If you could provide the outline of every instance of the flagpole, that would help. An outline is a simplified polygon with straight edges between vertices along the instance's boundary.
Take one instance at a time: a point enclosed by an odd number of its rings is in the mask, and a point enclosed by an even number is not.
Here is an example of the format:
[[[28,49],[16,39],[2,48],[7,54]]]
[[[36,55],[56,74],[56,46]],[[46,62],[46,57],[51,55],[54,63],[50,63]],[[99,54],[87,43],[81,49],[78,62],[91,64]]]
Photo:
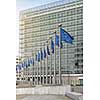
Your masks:
[[[54,33],[54,84],[56,84],[56,30]]]
[[[42,53],[42,57],[41,64],[41,83],[43,86],[44,82],[44,65],[42,64],[46,64],[44,62],[44,55],[43,51],[44,45],[45,44],[41,43],[42,48],[41,46]]]
[[[48,55],[47,53],[46,62],[46,84],[48,84]],[[48,40],[46,43],[46,48],[48,45]]]
[[[22,80],[22,84],[23,86],[24,82],[22,79],[24,79],[24,77],[27,82],[26,77],[26,69],[24,70],[25,69],[21,70],[22,78],[21,80]]]
[[[42,44],[43,48],[42,51],[43,49],[43,57],[42,70],[42,77],[43,75],[42,81],[42,85],[44,85],[44,81],[45,77],[44,79],[45,75],[45,61],[44,52],[45,44],[44,43]]]
[[[23,85],[23,81],[22,78],[23,80],[22,70],[21,71],[21,85]]]
[[[38,61],[34,61],[37,63],[35,63],[36,67],[35,65],[36,69],[37,74],[36,72],[36,79],[37,77],[36,81],[36,85],[38,85]],[[36,51],[35,49],[35,55],[36,59],[35,60],[37,59],[36,54],[37,56]]]
[[[62,26],[62,24],[60,24],[59,27],[59,84],[61,84],[61,38],[60,29]]]
[[[35,59],[36,53],[34,53],[34,60],[33,58],[34,64],[34,85],[36,85],[36,66]]]
[[[20,85],[22,85],[22,72],[20,70]]]
[[[31,58],[32,60],[32,86],[35,85],[35,82],[33,81],[35,76],[34,75],[34,71],[35,69],[33,63],[33,58]]]
[[[23,81],[23,86],[24,84],[24,70],[22,69]]]
[[[40,65],[39,69],[40,75],[40,85],[41,83],[41,74],[42,70],[41,72],[42,66],[42,62],[41,55],[41,51],[42,49],[40,47]]]
[[[52,50],[51,45],[52,41],[52,37],[50,37],[50,84],[52,84],[52,53],[51,48]]]
[[[37,61],[37,85],[39,85],[39,62]],[[38,51],[39,52],[39,51]],[[37,55],[38,56],[38,55]],[[38,59],[37,59],[38,60]]]
[[[44,64],[43,69],[43,84],[44,86],[44,81],[45,77],[44,79],[45,75],[45,58],[43,57],[44,58],[43,63]],[[43,45],[45,51],[45,42]],[[43,52],[44,52],[44,51],[43,50]]]
[[[30,85],[30,80],[29,76],[30,78],[30,69],[28,65],[27,70],[27,82],[29,77],[29,80],[28,84],[29,83]],[[29,58],[28,59],[29,61]],[[29,65],[29,62],[28,63]]]
[[[21,66],[21,84],[23,87],[23,71]]]
[[[18,84],[20,84],[20,76],[19,78],[20,75],[19,76],[19,71],[18,69],[16,74],[18,74],[18,79],[19,79]]]
[[[35,68],[33,62],[34,64],[34,60],[33,56],[34,58],[34,54],[31,59],[32,61],[32,85],[35,85]]]
[[[25,61],[25,66],[24,70],[25,74],[24,72],[25,76],[25,82],[27,85],[27,78],[26,74],[27,76],[26,65],[27,65]]]
[[[28,65],[26,69],[27,75],[27,81],[29,86],[29,84],[28,80],[29,74],[28,76],[29,72],[28,66],[29,67]],[[28,64],[28,59],[27,62]]]

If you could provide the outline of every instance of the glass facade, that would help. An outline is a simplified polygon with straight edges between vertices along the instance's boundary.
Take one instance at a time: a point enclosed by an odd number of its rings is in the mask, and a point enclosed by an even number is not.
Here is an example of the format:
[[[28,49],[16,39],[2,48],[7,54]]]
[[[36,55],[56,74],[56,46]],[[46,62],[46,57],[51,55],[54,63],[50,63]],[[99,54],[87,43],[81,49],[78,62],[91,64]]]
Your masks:
[[[65,0],[61,3],[60,1],[53,4],[50,4],[35,8],[33,8],[26,10],[20,12],[20,41],[19,39],[20,45],[20,53],[22,58],[25,59],[32,57],[37,51],[44,47],[44,44],[51,35],[53,38],[51,39],[55,39],[53,34],[49,35],[49,33],[53,33],[56,29],[57,34],[59,34],[59,30],[58,25],[61,24],[62,24],[62,28],[63,28],[68,32],[74,37],[74,41],[73,44],[70,44],[63,42],[63,47],[61,50],[61,70],[62,74],[69,74],[67,73],[74,74],[82,74],[83,72],[83,1],[81,0]],[[54,61],[54,57],[53,53],[51,57],[50,55],[48,58],[48,75],[50,72],[49,70],[51,65],[52,63],[52,69],[53,71]],[[58,73],[59,61],[59,50],[57,46],[56,47],[56,74]],[[31,73],[31,69],[29,67],[29,69]],[[42,68],[43,66],[43,61],[42,63]],[[51,62],[51,58],[52,56],[52,60]],[[38,66],[38,65],[39,64],[35,65]],[[35,66],[34,69],[36,68]],[[49,46],[50,48],[50,45]]]

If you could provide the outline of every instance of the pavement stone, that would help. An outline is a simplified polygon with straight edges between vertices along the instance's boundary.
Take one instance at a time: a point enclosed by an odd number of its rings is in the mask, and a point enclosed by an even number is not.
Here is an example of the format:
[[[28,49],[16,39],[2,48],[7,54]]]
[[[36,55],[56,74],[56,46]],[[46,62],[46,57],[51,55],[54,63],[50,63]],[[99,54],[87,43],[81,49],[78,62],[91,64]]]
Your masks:
[[[33,95],[29,94],[31,95],[18,95],[16,96],[16,100],[73,100],[65,96],[59,95]]]

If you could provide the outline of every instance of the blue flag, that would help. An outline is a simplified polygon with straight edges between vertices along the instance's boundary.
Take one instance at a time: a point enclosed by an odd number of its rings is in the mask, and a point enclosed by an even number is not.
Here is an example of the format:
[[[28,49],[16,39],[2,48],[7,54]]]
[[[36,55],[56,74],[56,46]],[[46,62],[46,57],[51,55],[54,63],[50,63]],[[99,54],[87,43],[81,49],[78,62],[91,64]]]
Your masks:
[[[51,45],[52,53],[54,53],[54,43],[55,42],[51,41]]]
[[[35,58],[35,60],[38,61],[38,57],[36,53]]]
[[[30,58],[30,64],[33,64],[33,60],[34,59]]]
[[[60,28],[61,40],[62,41],[66,41],[64,42],[71,43],[71,45],[74,39],[69,33],[64,30],[65,29]]]
[[[56,44],[59,48],[59,37],[60,36],[56,35]],[[62,49],[63,45],[62,42],[61,42],[60,46]]]
[[[24,61],[24,65],[26,69],[28,66],[28,65],[27,61]]]
[[[41,60],[43,60],[43,53],[41,49]]]
[[[49,47],[47,45],[47,54],[50,55]]]
[[[32,60],[33,63],[32,63],[34,66],[34,59],[33,57]]]
[[[44,47],[44,58],[46,58],[46,52]]]
[[[30,64],[34,65],[34,58],[31,58],[30,60]]]
[[[20,63],[19,66],[19,72],[22,68],[22,65]]]
[[[38,51],[38,62],[40,62],[40,53]]]
[[[23,61],[21,66],[22,66],[23,69],[25,66]]]
[[[16,66],[16,72],[18,72],[18,68]]]
[[[19,70],[19,65],[16,65],[16,72],[20,71]]]
[[[56,39],[55,43],[58,47],[59,45],[59,37],[60,36],[56,35]]]
[[[28,59],[28,60],[27,63],[28,61],[28,66],[30,66],[30,59]]]
[[[27,67],[26,66],[24,61],[23,64],[23,68]]]

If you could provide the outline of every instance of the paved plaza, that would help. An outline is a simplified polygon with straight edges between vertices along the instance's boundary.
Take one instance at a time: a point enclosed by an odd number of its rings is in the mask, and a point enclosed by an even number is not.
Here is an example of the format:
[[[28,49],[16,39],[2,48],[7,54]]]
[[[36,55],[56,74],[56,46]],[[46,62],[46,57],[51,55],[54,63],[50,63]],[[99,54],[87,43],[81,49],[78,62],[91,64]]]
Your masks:
[[[70,99],[67,97],[60,95],[17,95],[16,98],[16,100],[73,100],[71,99]]]

